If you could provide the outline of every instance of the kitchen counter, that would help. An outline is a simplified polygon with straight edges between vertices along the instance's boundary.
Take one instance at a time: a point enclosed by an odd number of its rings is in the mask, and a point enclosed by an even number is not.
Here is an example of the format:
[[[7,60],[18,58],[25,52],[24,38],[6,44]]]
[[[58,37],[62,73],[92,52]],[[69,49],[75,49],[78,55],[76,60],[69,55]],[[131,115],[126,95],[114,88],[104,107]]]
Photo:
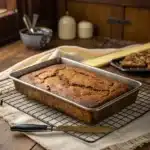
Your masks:
[[[0,149],[3,148],[3,150],[44,150],[44,149],[33,141],[21,134],[15,133],[11,133],[13,132],[9,131],[9,126],[3,121],[5,120],[0,119],[0,134],[4,136],[0,136]],[[42,52],[36,50],[28,49],[19,41],[16,42],[0,48],[0,71],[4,71],[3,70],[24,59],[33,55]],[[54,47],[62,45],[77,45],[89,48],[101,47],[103,44],[103,40],[100,38],[101,39],[81,40],[67,41],[63,41],[56,39],[52,41],[51,46],[52,47]],[[144,76],[145,77],[141,76],[133,75],[129,77],[135,78],[142,81],[150,83],[150,75]],[[150,150],[150,144],[147,144],[141,148],[136,149],[138,150]],[[115,72],[114,71],[120,74],[123,74],[118,71],[119,70],[114,70],[114,68],[110,67],[103,68],[113,72]]]

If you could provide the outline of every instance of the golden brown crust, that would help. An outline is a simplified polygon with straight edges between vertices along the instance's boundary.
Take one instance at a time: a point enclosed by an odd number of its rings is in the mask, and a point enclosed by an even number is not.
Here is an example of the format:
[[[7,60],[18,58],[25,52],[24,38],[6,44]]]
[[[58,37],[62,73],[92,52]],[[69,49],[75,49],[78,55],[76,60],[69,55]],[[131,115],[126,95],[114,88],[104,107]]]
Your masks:
[[[105,102],[117,97],[124,93],[128,90],[128,86],[124,84],[117,81],[100,76],[96,76],[96,74],[91,72],[86,71],[86,70],[74,67],[63,65],[65,64],[57,64],[59,65],[54,65],[26,75],[22,76],[20,79],[24,81],[35,85],[36,86],[40,87],[52,92],[70,99],[73,101],[86,107],[90,107],[91,108],[99,106]]]

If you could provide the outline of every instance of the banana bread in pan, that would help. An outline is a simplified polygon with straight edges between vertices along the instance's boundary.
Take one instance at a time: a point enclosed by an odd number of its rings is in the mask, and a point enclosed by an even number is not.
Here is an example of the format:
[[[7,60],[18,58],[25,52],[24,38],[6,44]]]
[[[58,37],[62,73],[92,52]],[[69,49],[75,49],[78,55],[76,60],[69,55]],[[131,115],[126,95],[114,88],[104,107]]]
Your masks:
[[[19,78],[22,80],[29,83],[41,88],[69,99],[74,102],[86,107],[90,108],[94,108],[103,104],[106,102],[111,100],[115,98],[128,91],[128,85],[124,84],[119,81],[111,79],[101,76],[95,74],[84,69],[79,68],[63,64],[56,64],[58,65],[53,65],[37,71],[28,74],[21,77]]]

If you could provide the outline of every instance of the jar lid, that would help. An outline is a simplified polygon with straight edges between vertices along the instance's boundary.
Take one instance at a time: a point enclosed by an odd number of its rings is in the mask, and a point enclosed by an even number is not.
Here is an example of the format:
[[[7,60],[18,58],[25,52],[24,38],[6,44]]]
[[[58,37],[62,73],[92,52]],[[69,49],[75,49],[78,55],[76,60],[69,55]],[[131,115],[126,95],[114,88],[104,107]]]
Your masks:
[[[80,28],[92,28],[93,26],[93,24],[91,22],[87,21],[81,21],[81,23],[80,21],[78,25],[79,27]]]
[[[67,23],[71,23],[75,24],[76,23],[75,19],[71,16],[69,15],[68,10],[65,15],[66,16],[62,16],[59,21],[60,22]]]

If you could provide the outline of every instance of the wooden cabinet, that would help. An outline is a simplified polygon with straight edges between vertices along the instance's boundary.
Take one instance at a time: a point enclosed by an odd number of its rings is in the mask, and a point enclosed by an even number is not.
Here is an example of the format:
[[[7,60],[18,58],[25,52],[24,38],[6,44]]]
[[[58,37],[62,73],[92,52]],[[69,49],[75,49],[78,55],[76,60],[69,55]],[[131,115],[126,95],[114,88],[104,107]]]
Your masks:
[[[125,15],[125,19],[130,20],[131,24],[129,25],[125,25],[124,28],[124,39],[127,40],[131,40],[139,42],[143,42],[143,41],[145,42],[150,41],[150,9],[136,8],[126,8]]]
[[[56,4],[56,0],[43,0],[45,1],[41,0],[17,0],[18,7],[20,18],[20,23],[22,23],[22,17],[24,14],[28,14],[31,19],[33,18],[33,13],[38,13],[40,17],[39,16],[38,25],[42,26],[46,26],[52,28],[54,31],[56,28],[56,22],[57,24],[56,17],[57,11]]]
[[[12,13],[14,14],[3,16],[5,17],[0,18],[0,45],[12,40],[17,38],[18,34],[18,30],[17,17],[16,13]]]
[[[13,10],[16,8],[16,0],[0,0],[0,8],[6,8],[8,11]]]
[[[42,26],[46,26],[52,28],[54,30],[56,26],[56,16],[57,12],[56,5],[56,0],[43,0],[45,1],[41,0],[28,0],[28,13],[32,19],[33,12],[34,13],[38,13],[40,16],[39,20],[39,24]]]
[[[0,8],[6,8],[6,1],[4,0],[0,0]]]
[[[123,30],[122,25],[111,25],[108,23],[108,19],[111,17],[115,17],[119,19],[123,19],[123,9],[122,7],[110,5],[100,4],[89,3],[72,1],[68,1],[68,7],[67,7],[69,12],[77,21],[78,22],[82,20],[87,20],[92,22],[95,26],[95,35],[105,36],[106,37],[110,37],[121,38],[122,30]]]
[[[77,21],[78,22],[82,20],[88,20],[92,22],[95,26],[96,27],[95,31],[95,35],[110,37],[118,39],[122,39],[135,41],[140,42],[146,42],[150,40],[149,27],[150,29],[150,1],[148,0],[141,2],[141,0],[123,0],[121,1],[115,0],[66,0],[67,5],[66,6],[66,10],[69,10],[69,13],[73,16],[74,16]],[[109,18],[115,18],[116,22],[111,24],[107,23]],[[59,12],[63,12],[62,16],[63,14],[64,16],[64,7],[59,7],[58,13]],[[64,0],[58,0],[60,4],[60,1],[66,1]]]
[[[0,45],[9,42],[7,41],[11,41],[17,38],[18,38],[18,20],[17,16],[18,16],[16,12],[14,11],[16,8],[16,0],[0,0],[0,8],[4,8],[8,10],[4,13],[0,14]]]
[[[5,0],[7,5],[7,9],[8,11],[11,10],[15,10],[16,8],[16,0]]]

